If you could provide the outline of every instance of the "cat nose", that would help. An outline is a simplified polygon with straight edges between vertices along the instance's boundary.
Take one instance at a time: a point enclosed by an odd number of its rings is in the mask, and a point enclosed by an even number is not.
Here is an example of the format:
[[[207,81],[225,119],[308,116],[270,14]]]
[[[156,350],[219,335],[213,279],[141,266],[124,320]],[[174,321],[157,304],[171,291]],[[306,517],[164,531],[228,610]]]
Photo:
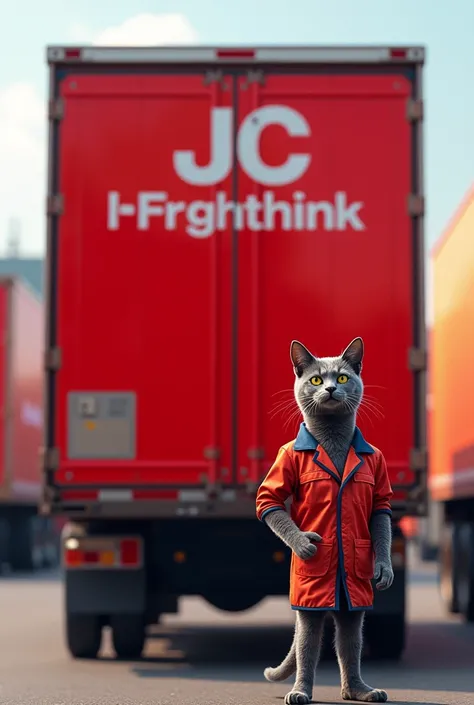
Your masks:
[[[332,386],[328,387],[326,387],[326,390],[331,396],[335,390],[336,392],[336,387]]]

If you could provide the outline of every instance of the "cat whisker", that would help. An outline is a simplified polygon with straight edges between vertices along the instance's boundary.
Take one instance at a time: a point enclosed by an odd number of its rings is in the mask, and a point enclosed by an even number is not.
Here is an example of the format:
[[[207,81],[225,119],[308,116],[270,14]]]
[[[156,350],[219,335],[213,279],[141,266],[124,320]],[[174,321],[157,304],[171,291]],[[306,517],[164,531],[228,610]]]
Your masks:
[[[364,395],[363,399],[367,402],[369,402],[381,408],[383,408],[383,406],[379,400],[374,397],[372,397],[369,395]]]
[[[373,407],[366,403],[361,403],[360,407],[359,408],[360,411],[364,410],[367,414],[371,413],[374,416],[380,419],[384,419],[385,417],[384,413],[379,409]]]
[[[270,412],[287,409],[291,407],[295,404],[296,404],[296,402],[293,398],[293,400],[289,400],[275,404],[271,409]]]
[[[383,405],[375,398],[365,395],[364,395],[361,401],[367,404],[370,404],[376,407],[381,407],[379,408],[383,409]]]
[[[375,408],[367,404],[361,404],[362,409],[363,408],[374,415],[380,418],[385,418],[385,415],[382,409]]]
[[[290,389],[283,389],[276,392],[272,394],[272,397],[276,396],[280,394],[292,394],[290,395],[294,396],[294,389],[292,388]]]
[[[292,411],[299,411],[297,405],[290,405],[292,406],[286,408],[278,409],[269,414],[272,420],[278,416],[285,415],[289,412]]]
[[[358,414],[363,421],[371,426],[375,425],[374,424],[372,417],[369,416],[366,410],[362,409],[359,409]]]
[[[298,407],[293,413],[289,415],[283,427],[286,430],[292,422],[294,422],[300,417],[301,413],[300,409]]]

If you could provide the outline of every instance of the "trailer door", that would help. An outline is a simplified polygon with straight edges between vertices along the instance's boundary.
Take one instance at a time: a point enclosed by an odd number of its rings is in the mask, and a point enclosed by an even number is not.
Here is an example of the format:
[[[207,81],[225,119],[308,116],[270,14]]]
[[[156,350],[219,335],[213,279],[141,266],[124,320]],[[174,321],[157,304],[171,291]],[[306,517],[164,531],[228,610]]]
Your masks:
[[[54,481],[64,487],[184,487],[215,480],[219,464],[229,469],[230,397],[230,235],[225,226],[210,238],[210,216],[218,185],[211,170],[197,168],[208,164],[214,148],[208,123],[213,110],[228,105],[232,95],[224,76],[222,81],[209,81],[203,71],[176,73],[113,72],[98,73],[88,68],[59,74],[58,96],[62,101],[62,116],[57,133],[56,171],[53,175],[53,214],[50,251],[52,303],[50,340],[60,352],[60,364],[50,369],[49,446],[60,449]],[[230,189],[231,172],[221,174],[220,188]]]
[[[239,238],[239,439],[237,481],[258,481],[268,469],[280,444],[295,438],[301,420],[291,401],[294,378],[289,359],[290,340],[299,339],[318,356],[338,354],[355,336],[362,336],[365,343],[364,380],[367,388],[358,423],[369,441],[384,450],[393,484],[410,484],[409,453],[414,444],[414,379],[407,363],[409,349],[413,344],[415,297],[412,222],[407,205],[412,188],[412,129],[407,117],[407,103],[412,92],[409,79],[393,74],[340,75],[333,71],[328,75],[266,73],[250,84],[242,77],[238,93],[241,160],[239,172],[239,201],[251,199],[254,217],[247,220]]]

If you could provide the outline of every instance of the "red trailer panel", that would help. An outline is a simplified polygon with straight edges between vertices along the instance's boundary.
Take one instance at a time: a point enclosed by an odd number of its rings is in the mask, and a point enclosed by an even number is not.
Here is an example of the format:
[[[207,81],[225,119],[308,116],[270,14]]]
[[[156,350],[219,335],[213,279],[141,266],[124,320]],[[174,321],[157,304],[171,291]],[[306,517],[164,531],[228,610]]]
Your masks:
[[[11,413],[11,442],[12,476],[11,492],[13,497],[37,503],[40,497],[41,481],[39,451],[42,444],[43,422],[43,373],[44,351],[44,305],[32,291],[17,281],[11,289],[11,378],[12,382]]]

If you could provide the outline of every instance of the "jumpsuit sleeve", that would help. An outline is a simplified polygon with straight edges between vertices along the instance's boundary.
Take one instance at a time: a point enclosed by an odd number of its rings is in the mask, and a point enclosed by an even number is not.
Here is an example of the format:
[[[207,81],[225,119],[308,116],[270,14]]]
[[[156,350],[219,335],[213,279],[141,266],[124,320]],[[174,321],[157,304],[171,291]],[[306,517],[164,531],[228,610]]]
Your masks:
[[[391,500],[393,493],[384,456],[380,452],[377,462],[375,476],[375,488],[372,515],[384,514],[392,515],[391,504]]]
[[[281,447],[273,464],[258,489],[256,499],[256,512],[258,520],[263,521],[265,515],[274,510],[286,510],[285,502],[294,491],[296,474],[293,462],[287,450],[283,447]]]

